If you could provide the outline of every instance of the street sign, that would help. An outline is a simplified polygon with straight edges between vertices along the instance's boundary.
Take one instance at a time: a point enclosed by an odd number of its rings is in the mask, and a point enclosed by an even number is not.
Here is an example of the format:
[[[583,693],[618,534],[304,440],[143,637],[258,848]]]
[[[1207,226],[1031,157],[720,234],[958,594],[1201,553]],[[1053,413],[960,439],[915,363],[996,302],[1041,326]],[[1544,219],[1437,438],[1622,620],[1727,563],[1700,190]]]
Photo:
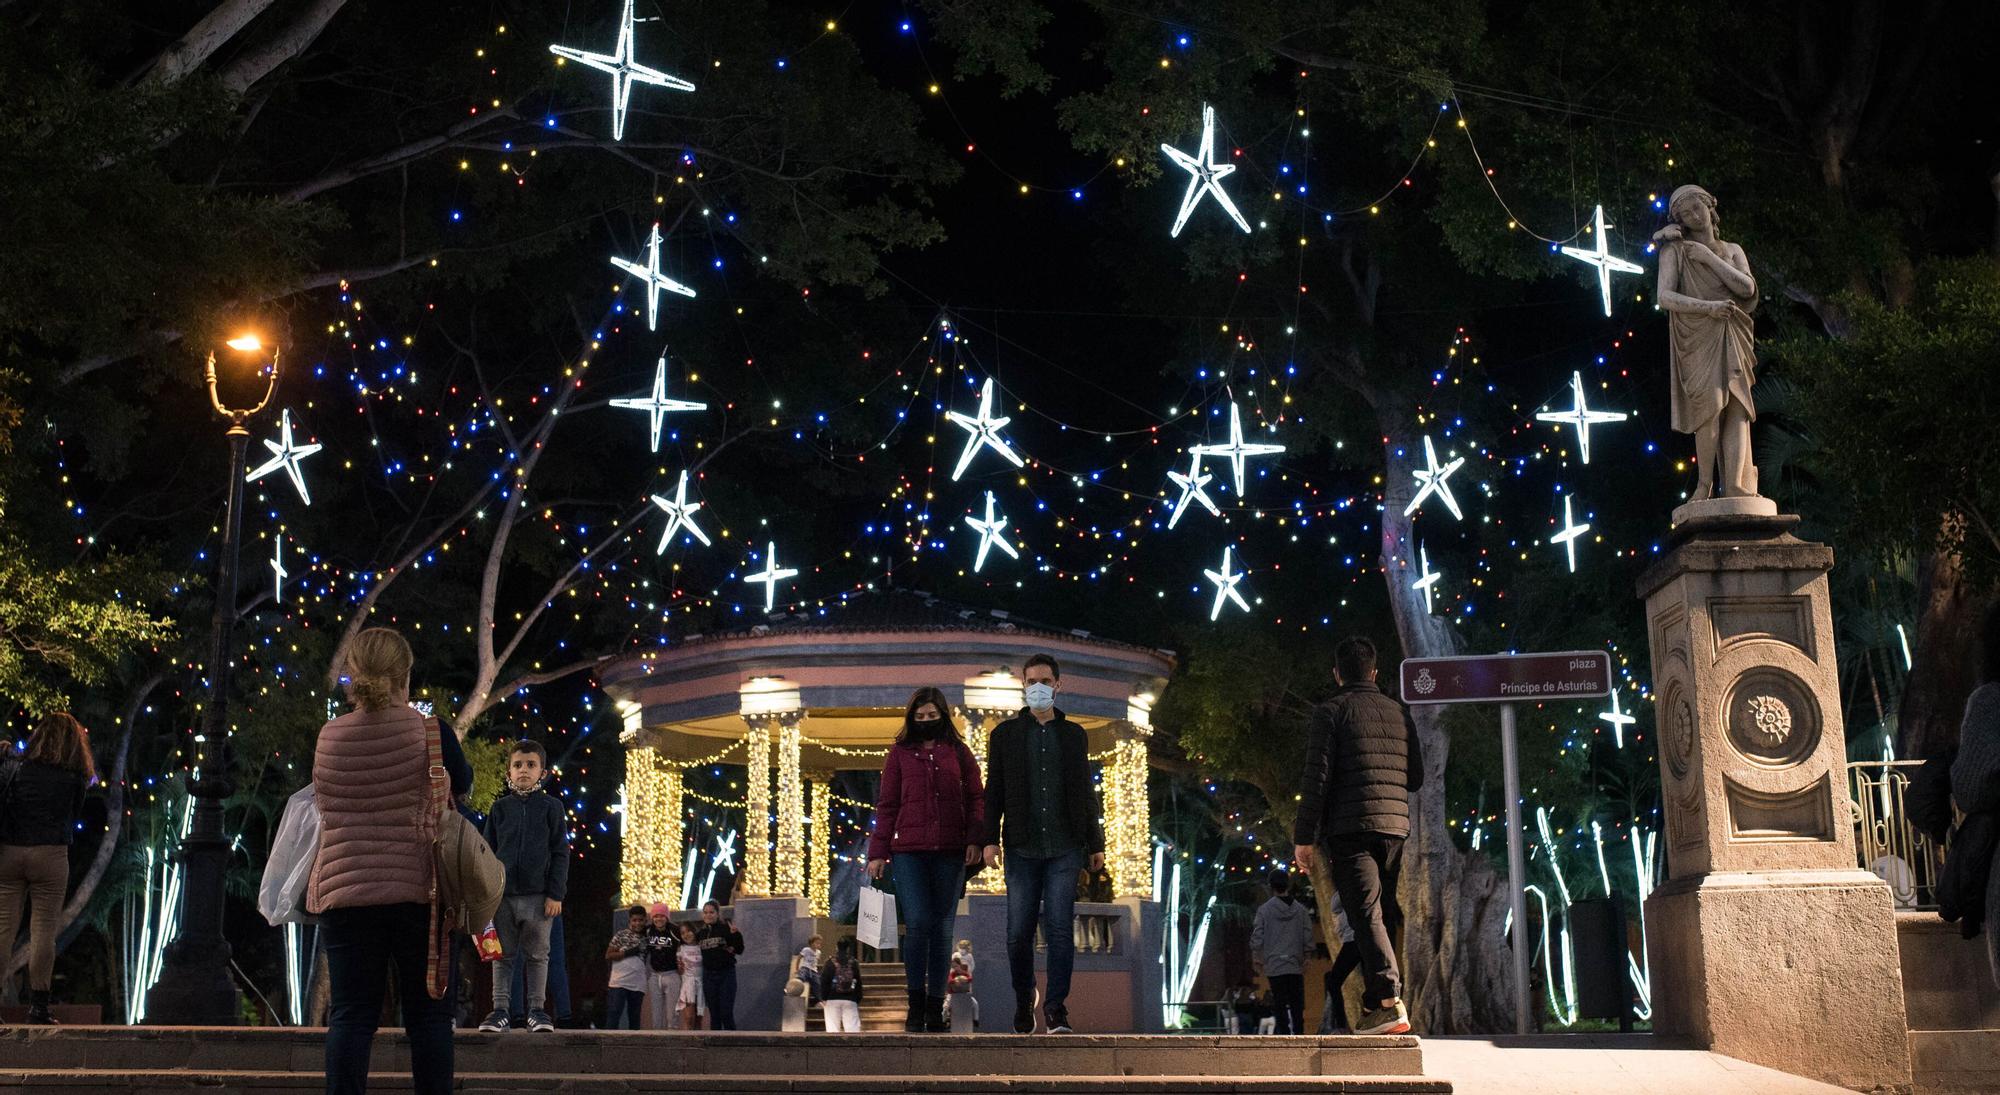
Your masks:
[[[1406,659],[1401,666],[1401,693],[1406,704],[1539,702],[1602,697],[1611,693],[1611,659],[1605,651],[1571,651]]]
[[[1611,660],[1605,651],[1569,651],[1406,659],[1401,666],[1401,694],[1407,704],[1495,703],[1499,704],[1511,918],[1511,953],[1516,1034],[1528,1034],[1531,1024],[1524,887],[1525,860],[1520,807],[1521,799],[1515,704],[1601,697],[1611,694]]]

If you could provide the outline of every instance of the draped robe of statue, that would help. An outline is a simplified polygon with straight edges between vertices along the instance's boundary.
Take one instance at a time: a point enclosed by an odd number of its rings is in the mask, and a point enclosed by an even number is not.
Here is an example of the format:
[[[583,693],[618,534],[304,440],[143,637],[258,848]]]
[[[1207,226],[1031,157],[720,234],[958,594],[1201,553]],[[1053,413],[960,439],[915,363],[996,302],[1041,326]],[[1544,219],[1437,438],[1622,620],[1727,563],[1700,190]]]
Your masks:
[[[1666,287],[1684,296],[1707,301],[1733,300],[1739,308],[1716,317],[1675,310],[1668,310],[1671,370],[1671,427],[1677,431],[1692,434],[1723,429],[1723,413],[1732,401],[1740,405],[1743,417],[1727,423],[1736,436],[1718,438],[1716,448],[1720,467],[1699,469],[1704,484],[1714,475],[1717,496],[1757,496],[1757,471],[1749,459],[1749,423],[1756,419],[1752,388],[1755,382],[1754,332],[1750,314],[1758,304],[1758,295],[1740,296],[1694,250],[1710,250],[1705,243],[1685,238],[1662,243],[1664,265],[1667,249],[1673,252],[1675,284]],[[1715,255],[1727,264],[1727,249],[1741,256],[1741,249],[1719,241]]]

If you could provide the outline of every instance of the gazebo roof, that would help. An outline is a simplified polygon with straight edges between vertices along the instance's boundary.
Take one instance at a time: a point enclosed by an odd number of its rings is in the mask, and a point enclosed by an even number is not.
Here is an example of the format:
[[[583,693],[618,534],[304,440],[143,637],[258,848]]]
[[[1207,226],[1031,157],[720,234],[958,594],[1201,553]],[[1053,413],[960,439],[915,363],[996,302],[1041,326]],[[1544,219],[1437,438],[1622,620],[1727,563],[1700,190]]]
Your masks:
[[[753,704],[775,693],[798,696],[806,766],[827,769],[874,767],[878,750],[892,741],[912,690],[934,685],[963,706],[968,680],[988,673],[989,695],[974,700],[998,705],[1008,683],[999,673],[1016,674],[1028,655],[1045,651],[1058,659],[1064,672],[1058,705],[1101,746],[1114,723],[1140,719],[1173,667],[1173,653],[1018,619],[908,591],[859,594],[818,612],[774,617],[745,626],[688,637],[669,646],[624,657],[599,676],[626,718],[625,743],[652,746],[666,757],[682,761],[710,758],[744,735],[745,686]]]

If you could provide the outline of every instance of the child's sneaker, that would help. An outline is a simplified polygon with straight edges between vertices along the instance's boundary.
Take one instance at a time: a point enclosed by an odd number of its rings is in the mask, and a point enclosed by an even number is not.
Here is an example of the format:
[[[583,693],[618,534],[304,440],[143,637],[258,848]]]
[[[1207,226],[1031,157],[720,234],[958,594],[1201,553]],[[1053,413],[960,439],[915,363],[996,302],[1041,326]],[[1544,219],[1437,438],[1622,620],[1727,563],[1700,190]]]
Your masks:
[[[478,1029],[485,1032],[504,1032],[508,1030],[510,1025],[508,1013],[505,1009],[495,1008],[479,1025]]]
[[[1403,1002],[1399,998],[1389,1002],[1380,1008],[1369,1010],[1362,1016],[1354,1029],[1355,1034],[1366,1035],[1406,1034],[1411,1028],[1407,1011]]]
[[[529,1009],[526,1018],[526,1028],[531,1032],[548,1032],[555,1030],[555,1024],[551,1018],[545,1011],[538,1009]]]

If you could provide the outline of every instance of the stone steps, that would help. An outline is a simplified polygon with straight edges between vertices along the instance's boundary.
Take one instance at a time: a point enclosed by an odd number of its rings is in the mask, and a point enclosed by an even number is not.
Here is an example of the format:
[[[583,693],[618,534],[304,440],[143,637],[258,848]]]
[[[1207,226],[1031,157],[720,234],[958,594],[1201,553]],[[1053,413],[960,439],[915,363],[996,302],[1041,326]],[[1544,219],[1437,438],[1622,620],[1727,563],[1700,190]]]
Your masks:
[[[454,1061],[463,1091],[664,1092],[724,1091],[805,1093],[935,1091],[1225,1092],[1264,1091],[1449,1092],[1449,1083],[1422,1077],[1422,1050],[1413,1036],[1288,1037],[1164,1035],[936,1035],[737,1032],[567,1031],[544,1033],[458,1031]],[[0,1090],[147,1093],[220,1087],[241,1092],[298,1092],[323,1086],[324,1032],[306,1028],[16,1027],[0,1030]],[[384,1031],[376,1037],[371,1086],[400,1091],[407,1086],[408,1048],[401,1034]]]

